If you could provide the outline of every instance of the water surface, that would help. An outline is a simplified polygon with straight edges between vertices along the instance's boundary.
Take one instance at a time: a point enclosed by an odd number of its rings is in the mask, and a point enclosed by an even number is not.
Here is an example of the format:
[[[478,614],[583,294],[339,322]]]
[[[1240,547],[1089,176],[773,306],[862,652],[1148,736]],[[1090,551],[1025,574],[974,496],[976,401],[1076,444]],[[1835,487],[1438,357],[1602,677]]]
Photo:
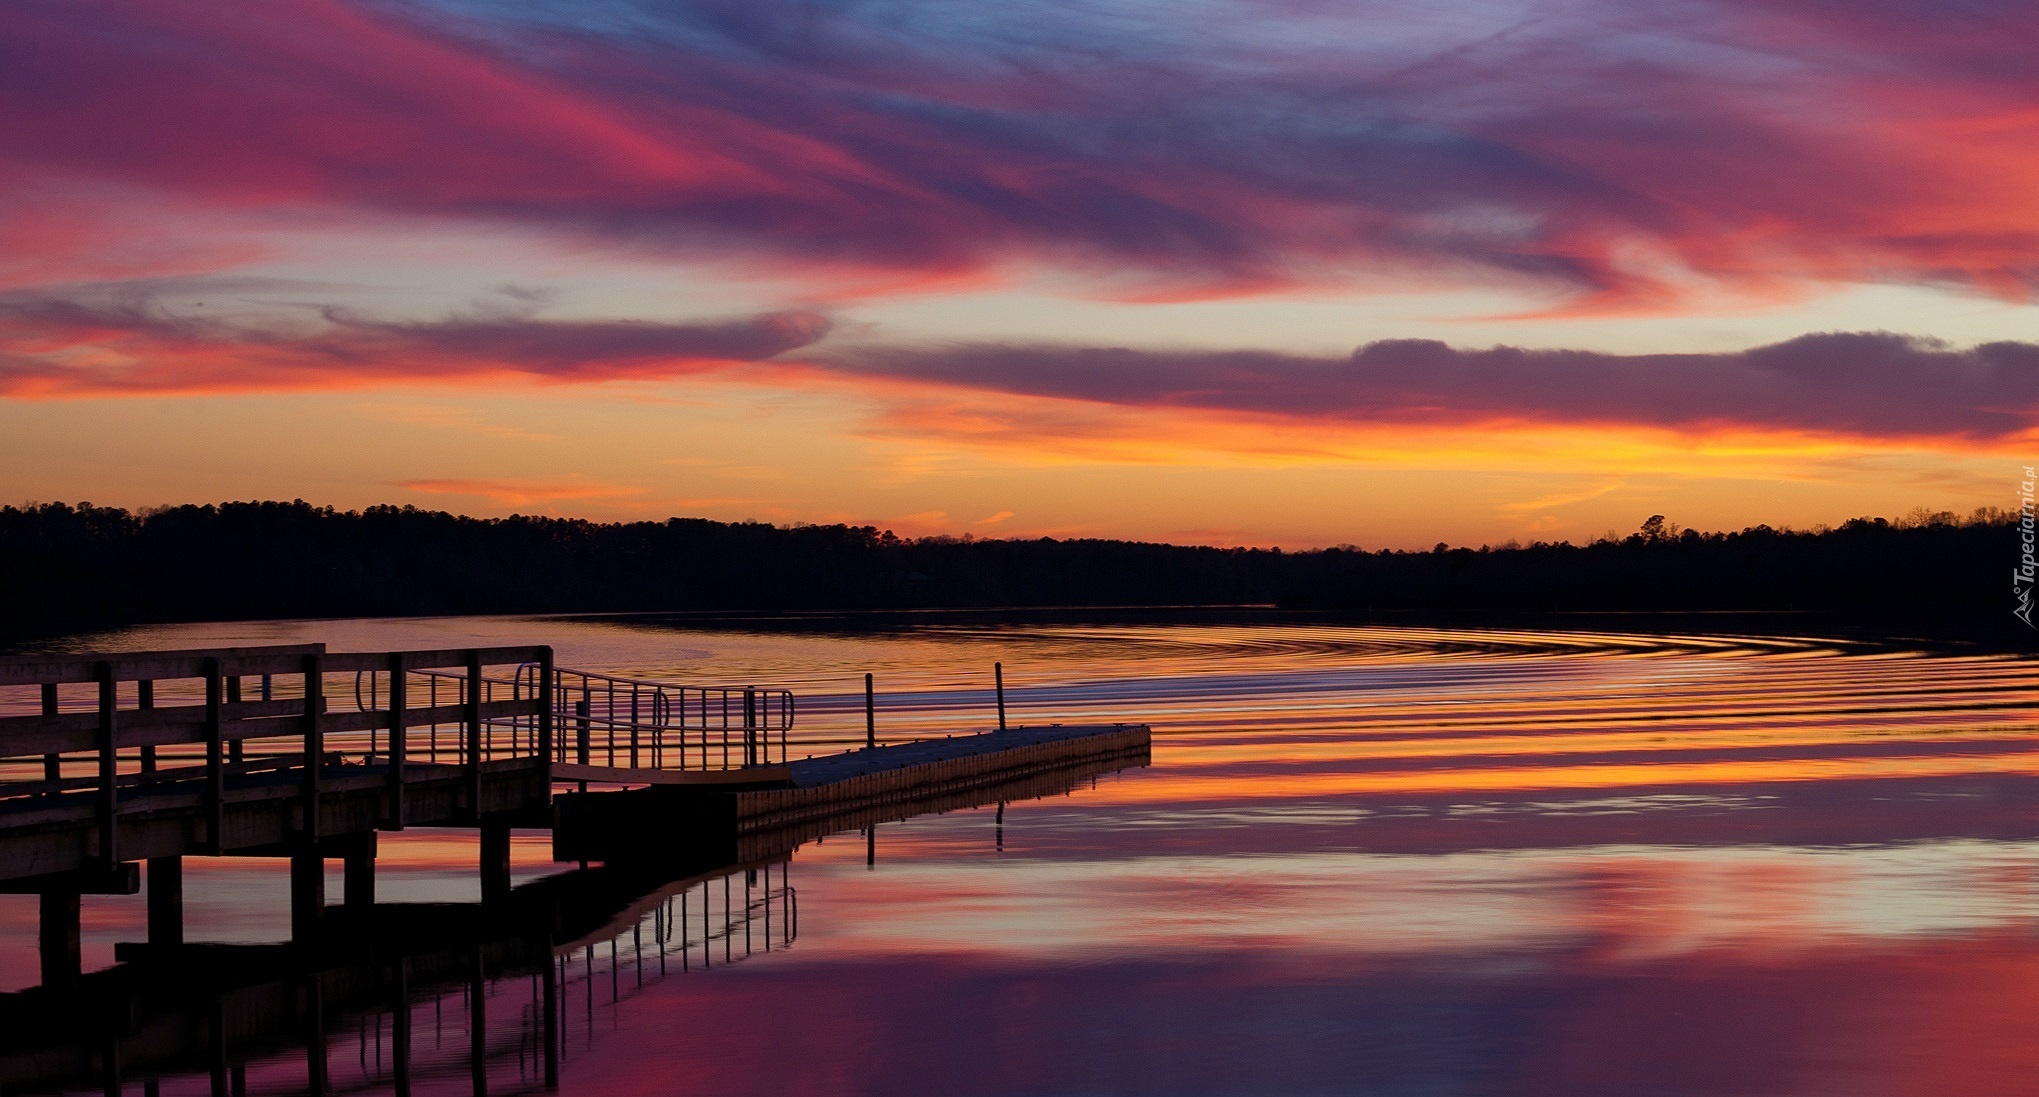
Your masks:
[[[1273,623],[994,624],[942,617],[879,629],[740,627],[621,617],[308,622],[174,626],[77,639],[78,647],[121,649],[323,641],[336,651],[551,642],[562,664],[697,684],[787,684],[801,696],[795,755],[860,741],[862,674],[877,677],[881,733],[906,738],[977,731],[991,724],[991,663],[1003,661],[1016,723],[1147,722],[1156,730],[1152,762],[1046,798],[918,818],[801,846],[786,864],[669,894],[601,949],[567,959],[565,1092],[600,1094],[2025,1094],[2039,1075],[2039,696],[2030,659],[1854,649],[1820,640],[1340,627]],[[282,940],[288,923],[282,864],[191,859],[187,887],[192,937],[222,941]],[[385,836],[380,898],[471,901],[473,841],[460,834]],[[385,1091],[393,1016],[372,1010],[334,1019],[329,1056],[336,1089]],[[413,1034],[434,1017],[421,1092],[467,1092],[465,1009],[443,989],[416,996]],[[34,982],[34,900],[0,896],[0,971],[14,987]],[[141,937],[140,897],[87,899],[87,964],[110,964],[112,941]],[[493,1046],[514,1046],[538,994],[509,979],[488,989]],[[245,1067],[251,1093],[303,1089],[303,1053],[279,1050]],[[488,1067],[493,1092],[536,1086],[532,1056],[506,1049]],[[518,842],[519,880],[553,871],[542,834]],[[210,1092],[208,1077],[161,1078],[161,1092]]]

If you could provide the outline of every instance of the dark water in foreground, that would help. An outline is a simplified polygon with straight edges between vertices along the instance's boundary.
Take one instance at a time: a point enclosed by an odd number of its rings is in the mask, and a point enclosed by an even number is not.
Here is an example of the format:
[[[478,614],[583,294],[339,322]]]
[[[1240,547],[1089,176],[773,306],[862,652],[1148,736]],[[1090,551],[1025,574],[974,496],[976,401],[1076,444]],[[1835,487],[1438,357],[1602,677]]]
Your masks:
[[[335,651],[549,641],[564,664],[681,681],[789,683],[803,699],[794,754],[861,732],[861,674],[878,675],[883,729],[897,736],[975,730],[989,723],[989,664],[1003,659],[1018,722],[1150,722],[1154,763],[1035,801],[932,815],[803,845],[781,864],[665,889],[553,968],[564,981],[564,1092],[593,1094],[1422,1094],[1989,1095],[2033,1092],[2039,1073],[2039,691],[2030,659],[1849,653],[1815,641],[1241,625],[931,625],[865,633],[675,628],[617,618],[326,622],[153,628],[81,641],[109,649],[325,640]],[[397,1027],[410,1025],[415,1093],[470,1092],[470,989],[420,972],[407,1005],[331,1009],[324,1018],[331,1086],[337,1092],[389,1092]],[[190,860],[186,886],[191,936],[213,941],[278,942],[289,932],[281,863]],[[392,901],[473,901],[474,843],[460,834],[413,832],[384,839],[378,897]],[[506,976],[483,984],[490,1092],[535,1087],[536,977]],[[16,988],[35,981],[35,900],[0,896],[0,977]],[[110,964],[112,942],[142,936],[141,897],[87,899],[87,966]],[[305,1044],[285,1042],[245,1054],[248,1093],[303,1092]],[[536,833],[519,839],[520,881],[556,871]],[[160,1077],[160,1093],[209,1093],[214,1080],[202,1071]]]

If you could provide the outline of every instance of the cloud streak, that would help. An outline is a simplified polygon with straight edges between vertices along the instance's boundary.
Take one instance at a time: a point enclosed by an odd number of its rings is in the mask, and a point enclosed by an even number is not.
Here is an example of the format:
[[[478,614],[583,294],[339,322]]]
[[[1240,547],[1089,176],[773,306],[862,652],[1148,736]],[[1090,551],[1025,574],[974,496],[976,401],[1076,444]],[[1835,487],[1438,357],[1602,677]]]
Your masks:
[[[900,286],[1043,263],[1125,296],[1198,296],[1386,278],[1541,286],[1581,309],[1673,308],[1696,280],[1760,297],[1832,280],[1951,283],[2021,297],[2039,280],[2039,168],[2029,155],[2039,83],[2025,49],[2039,34],[2039,10],[2005,0],[1946,6],[1706,0],[1641,8],[1613,1],[1436,8],[1207,0],[1189,18],[1083,5],[794,4],[789,0],[560,6],[301,3],[249,6],[182,0],[26,0],[0,8],[1,235],[20,279],[91,266],[109,242],[92,224],[122,224],[126,266],[202,269],[235,262],[235,247],[181,247],[177,223],[202,210],[273,219],[391,217],[532,227],[633,250],[865,273]],[[62,217],[33,196],[66,195]]]
[[[1353,426],[1475,427],[1538,424],[1654,428],[1690,433],[1759,430],[1884,440],[1935,440],[1973,446],[2027,437],[2039,426],[2039,343],[2001,342],[1960,349],[1929,339],[1873,332],[1816,334],[1735,353],[1619,355],[1577,350],[1463,349],[1427,339],[1370,343],[1339,359],[1250,351],[1206,352],[1042,345],[968,344],[934,348],[872,347],[825,352],[818,357],[833,369],[873,379],[1119,406],[1247,414]]]
[[[61,397],[382,387],[415,383],[470,385],[493,377],[559,385],[681,378],[742,367],[748,384],[860,389],[897,408],[946,409],[947,430],[994,439],[1015,430],[995,399],[1021,397],[1037,416],[1050,404],[1068,410],[1057,420],[1080,436],[1095,429],[1099,410],[1122,409],[1282,421],[1341,430],[1465,429],[1548,426],[1666,430],[1694,436],[1751,431],[1975,448],[2039,435],[2039,343],[1999,342],[1967,347],[1886,332],[1819,333],[1738,352],[1634,355],[1511,347],[1461,348],[1430,340],[1381,340],[1335,358],[1249,350],[1181,350],[1052,344],[969,343],[926,345],[830,340],[831,319],[814,312],[780,312],[725,320],[680,322],[556,320],[502,307],[482,307],[430,321],[395,321],[328,306],[251,319],[173,311],[143,289],[115,286],[86,294],[0,294],[0,397]]]
[[[38,397],[320,389],[517,376],[548,384],[670,378],[762,361],[820,339],[830,327],[827,317],[811,312],[780,312],[722,321],[686,322],[548,320],[484,310],[431,321],[388,321],[336,308],[319,309],[313,323],[210,318],[171,312],[149,297],[116,295],[114,300],[20,293],[0,296],[0,397]]]

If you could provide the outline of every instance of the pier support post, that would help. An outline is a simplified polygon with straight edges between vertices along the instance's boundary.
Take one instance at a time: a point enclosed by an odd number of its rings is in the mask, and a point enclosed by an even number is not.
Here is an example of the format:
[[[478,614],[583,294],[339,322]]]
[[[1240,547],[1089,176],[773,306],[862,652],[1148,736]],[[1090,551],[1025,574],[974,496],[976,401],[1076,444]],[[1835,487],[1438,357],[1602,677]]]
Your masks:
[[[343,855],[343,903],[348,911],[361,911],[373,908],[375,901],[375,867],[376,847],[372,834],[367,841],[354,842]]]
[[[149,858],[146,863],[147,940],[152,947],[161,948],[178,946],[184,944],[183,903],[184,886],[181,856]]]
[[[476,946],[468,989],[470,1013],[470,1064],[472,1091],[475,1097],[487,1097],[487,1072],[486,1009],[487,988],[484,959],[481,948]]]
[[[82,972],[81,926],[81,895],[75,888],[41,891],[39,938],[42,986],[51,990],[68,989],[75,985]]]
[[[325,879],[323,857],[315,850],[307,850],[293,854],[290,859],[291,869],[291,905],[292,939],[298,943],[307,943],[316,939],[322,921],[325,902]]]
[[[485,903],[493,903],[507,898],[511,889],[510,862],[511,833],[508,823],[494,820],[483,820],[480,829],[480,871],[482,898]]]
[[[328,1045],[325,1023],[322,976],[315,974],[308,978],[305,987],[306,1092],[314,1097],[325,1097],[330,1091]]]

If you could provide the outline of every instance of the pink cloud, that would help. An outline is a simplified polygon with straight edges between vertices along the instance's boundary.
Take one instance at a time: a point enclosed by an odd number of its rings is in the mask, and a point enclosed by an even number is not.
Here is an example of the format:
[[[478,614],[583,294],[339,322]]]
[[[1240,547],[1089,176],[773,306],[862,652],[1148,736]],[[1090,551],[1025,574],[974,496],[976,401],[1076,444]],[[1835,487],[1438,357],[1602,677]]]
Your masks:
[[[28,1],[0,9],[0,232],[24,273],[94,270],[111,239],[93,223],[120,223],[135,255],[107,270],[210,269],[233,264],[239,247],[177,231],[193,215],[406,217],[515,224],[642,250],[864,272],[876,288],[975,278],[1012,263],[1049,264],[1095,278],[1099,292],[1165,299],[1387,276],[1444,283],[1514,279],[1564,290],[1578,309],[1676,308],[1685,273],[1762,297],[1830,281],[1950,282],[2013,296],[2030,293],[2039,239],[2030,144],[2038,82],[2015,48],[2039,35],[2039,13],[2003,2],[1976,13],[1815,2],[1757,5],[1730,0],[1657,10],[1594,2],[1441,51],[1397,53],[1316,7],[1214,7],[1217,33],[1178,41],[1171,27],[1090,26],[1075,9],[1015,7],[969,22],[884,25],[853,9],[789,13],[762,1],[736,19],[712,5],[547,23],[544,13],[476,13],[319,0],[251,7],[168,0],[107,4]]]

